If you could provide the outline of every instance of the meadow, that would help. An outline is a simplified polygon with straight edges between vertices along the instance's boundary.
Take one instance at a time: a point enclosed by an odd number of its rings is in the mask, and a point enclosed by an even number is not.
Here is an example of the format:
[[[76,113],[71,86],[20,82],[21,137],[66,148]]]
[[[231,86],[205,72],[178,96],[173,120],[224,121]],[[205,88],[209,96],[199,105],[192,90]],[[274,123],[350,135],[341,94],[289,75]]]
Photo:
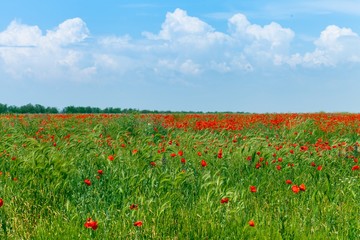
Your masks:
[[[360,115],[356,114],[318,114],[157,114],[90,114],[74,115],[68,114],[0,115],[0,239],[333,239],[360,239],[360,172],[359,167]]]

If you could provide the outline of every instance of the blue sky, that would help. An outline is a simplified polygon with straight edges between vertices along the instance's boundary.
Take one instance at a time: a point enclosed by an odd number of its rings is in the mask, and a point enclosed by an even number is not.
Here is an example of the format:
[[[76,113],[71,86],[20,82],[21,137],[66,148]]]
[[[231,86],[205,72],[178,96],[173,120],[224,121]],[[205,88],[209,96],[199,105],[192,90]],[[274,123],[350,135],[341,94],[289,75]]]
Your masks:
[[[201,1],[171,1],[167,0],[137,1],[106,0],[102,1],[74,0],[53,1],[47,0],[13,0],[3,2],[0,11],[0,103],[19,106],[30,103],[62,108],[69,105],[82,106],[131,108],[155,110],[214,111],[279,112],[360,112],[359,90],[360,85],[360,3],[356,0],[314,0],[292,1],[285,0]]]

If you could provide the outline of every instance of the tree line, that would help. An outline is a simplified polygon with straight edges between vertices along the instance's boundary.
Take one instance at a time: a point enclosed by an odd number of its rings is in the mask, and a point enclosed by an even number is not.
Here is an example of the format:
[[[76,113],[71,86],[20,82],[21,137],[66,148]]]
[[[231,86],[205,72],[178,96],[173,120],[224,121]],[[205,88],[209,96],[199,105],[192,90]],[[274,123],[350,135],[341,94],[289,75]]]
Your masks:
[[[46,107],[39,104],[34,105],[30,103],[19,107],[20,106],[9,105],[0,103],[0,113],[15,114],[55,114],[60,113],[71,114],[75,114],[98,113],[133,113],[139,111],[135,109],[124,109],[108,107],[103,109],[97,107],[93,107],[87,106],[88,107],[78,106],[68,106],[62,109],[59,109],[55,107]]]
[[[68,106],[62,109],[59,109],[55,107],[46,107],[39,104],[34,105],[30,103],[19,107],[17,106],[4,104],[0,103],[0,114],[56,114],[60,113],[67,114],[91,114],[104,113],[108,114],[129,113],[144,113],[142,114],[151,113],[155,114],[158,113],[164,114],[171,113],[176,113],[170,110],[166,111],[148,110],[141,110],[130,108],[125,108],[125,109],[109,107],[102,109],[98,107],[94,107],[86,106],[88,107],[78,106]],[[198,111],[182,111],[177,113],[195,113],[199,114],[204,112]],[[223,113],[234,113],[232,112],[220,112]],[[245,113],[243,112],[236,112],[239,113]],[[216,111],[211,113],[217,113]]]

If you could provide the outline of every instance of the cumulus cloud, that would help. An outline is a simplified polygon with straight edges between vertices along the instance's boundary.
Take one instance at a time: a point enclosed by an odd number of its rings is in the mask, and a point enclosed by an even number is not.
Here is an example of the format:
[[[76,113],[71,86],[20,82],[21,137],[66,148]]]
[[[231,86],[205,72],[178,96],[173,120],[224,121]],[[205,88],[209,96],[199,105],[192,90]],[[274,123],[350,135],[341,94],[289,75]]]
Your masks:
[[[194,17],[188,16],[187,12],[181,9],[177,9],[173,12],[169,12],[166,14],[166,18],[163,24],[159,33],[157,34],[146,32],[143,33],[144,36],[151,40],[159,40],[170,41],[172,44],[177,43],[175,44],[193,45],[194,48],[205,48],[212,44],[222,42],[228,40],[229,38],[226,34],[219,32],[215,31],[213,27],[198,18]]]
[[[187,79],[198,76],[211,76],[213,72],[243,74],[256,73],[258,69],[272,69],[280,66],[325,67],[346,63],[360,63],[360,37],[355,32],[348,28],[343,28],[333,25],[326,27],[313,44],[313,51],[292,53],[291,48],[296,35],[292,29],[286,28],[275,22],[261,25],[250,22],[244,14],[238,13],[228,19],[228,29],[222,32],[218,31],[210,25],[197,17],[189,16],[187,12],[181,9],[177,9],[172,12],[168,12],[157,33],[143,32],[143,38],[135,39],[128,35],[120,36],[92,36],[92,41],[88,41],[91,34],[85,23],[80,17],[66,20],[53,29],[43,31],[37,26],[31,26],[15,21],[11,22],[5,30],[0,33],[0,72],[5,72],[11,78],[25,79],[29,78],[42,80],[55,79],[81,80],[104,79],[118,79],[122,76],[136,74],[145,78],[151,76],[166,79],[170,76]]]
[[[79,18],[75,18],[66,20],[53,30],[48,30],[45,35],[38,26],[29,26],[16,21],[11,22],[9,26],[2,32],[0,32],[0,51],[1,67],[10,77],[17,78],[27,78],[44,79],[81,77],[96,72],[88,69],[93,66],[84,66],[83,58],[85,54],[79,50],[71,47],[72,44],[77,44],[81,43],[89,36],[89,32],[84,21]]]
[[[73,18],[75,19],[70,19],[65,21],[58,26],[55,30],[49,30],[44,38],[44,42],[48,43],[50,45],[66,45],[74,43],[77,43],[82,41],[89,36],[89,31],[85,23],[82,19],[78,18]]]
[[[231,31],[232,36],[238,43],[243,45],[245,54],[253,59],[263,60],[266,59],[275,62],[279,55],[284,55],[288,54],[290,44],[293,39],[295,34],[291,29],[285,28],[278,24],[279,23],[272,22],[269,24],[262,27],[262,26],[255,24],[251,24],[248,20],[245,15],[241,14],[237,14],[229,19],[229,27]]]
[[[38,26],[30,26],[22,24],[17,21],[13,20],[9,25],[4,32],[0,32],[0,46],[15,47],[23,47],[36,46],[38,45],[40,41],[42,36],[42,32]]]
[[[66,45],[73,43],[80,42],[89,36],[89,31],[86,26],[85,22],[84,22],[79,18],[75,18],[73,19],[69,19],[60,24],[55,30],[48,30],[44,36],[38,26],[31,26],[23,24],[17,21],[12,21],[9,25],[6,30],[0,33],[0,45],[4,46],[13,47],[25,47],[27,46],[40,47]]]
[[[314,42],[315,49],[311,52],[309,52],[302,54],[298,53],[291,56],[284,61],[292,66],[301,65],[308,67],[330,66],[334,67],[340,64],[353,63],[360,63],[360,37],[354,32],[349,28],[341,28],[335,25],[330,25],[325,28],[321,33],[318,39],[317,38]]]
[[[171,40],[175,38],[182,37],[185,35],[202,35],[214,31],[212,27],[206,23],[195,17],[188,16],[186,11],[180,9],[176,9],[173,13],[168,12],[166,15],[166,18],[158,35],[156,35],[149,33],[145,33],[148,37],[154,39],[158,39]]]
[[[175,53],[168,58],[184,56],[183,61],[189,58],[201,63],[201,68],[220,72],[218,73],[237,71],[250,72],[254,70],[256,63],[270,62],[273,65],[278,57],[288,53],[290,43],[294,37],[294,32],[290,29],[284,28],[277,23],[273,22],[264,26],[250,23],[246,16],[240,13],[233,16],[228,20],[229,32],[221,32],[217,31],[211,26],[198,18],[189,16],[185,10],[177,9],[173,12],[167,13],[165,20],[158,34],[145,32],[144,36],[153,41],[154,49],[161,47],[164,52]]]

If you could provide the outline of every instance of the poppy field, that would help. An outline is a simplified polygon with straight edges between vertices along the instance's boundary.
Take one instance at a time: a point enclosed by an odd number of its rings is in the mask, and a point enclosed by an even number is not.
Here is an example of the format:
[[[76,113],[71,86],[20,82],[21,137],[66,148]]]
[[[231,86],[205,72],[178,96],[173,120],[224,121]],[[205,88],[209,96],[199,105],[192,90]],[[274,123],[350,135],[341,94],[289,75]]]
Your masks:
[[[358,159],[360,154],[360,114],[334,114],[318,113],[314,114],[101,114],[88,114],[76,115],[68,114],[0,115],[0,239],[360,239],[360,172]]]

